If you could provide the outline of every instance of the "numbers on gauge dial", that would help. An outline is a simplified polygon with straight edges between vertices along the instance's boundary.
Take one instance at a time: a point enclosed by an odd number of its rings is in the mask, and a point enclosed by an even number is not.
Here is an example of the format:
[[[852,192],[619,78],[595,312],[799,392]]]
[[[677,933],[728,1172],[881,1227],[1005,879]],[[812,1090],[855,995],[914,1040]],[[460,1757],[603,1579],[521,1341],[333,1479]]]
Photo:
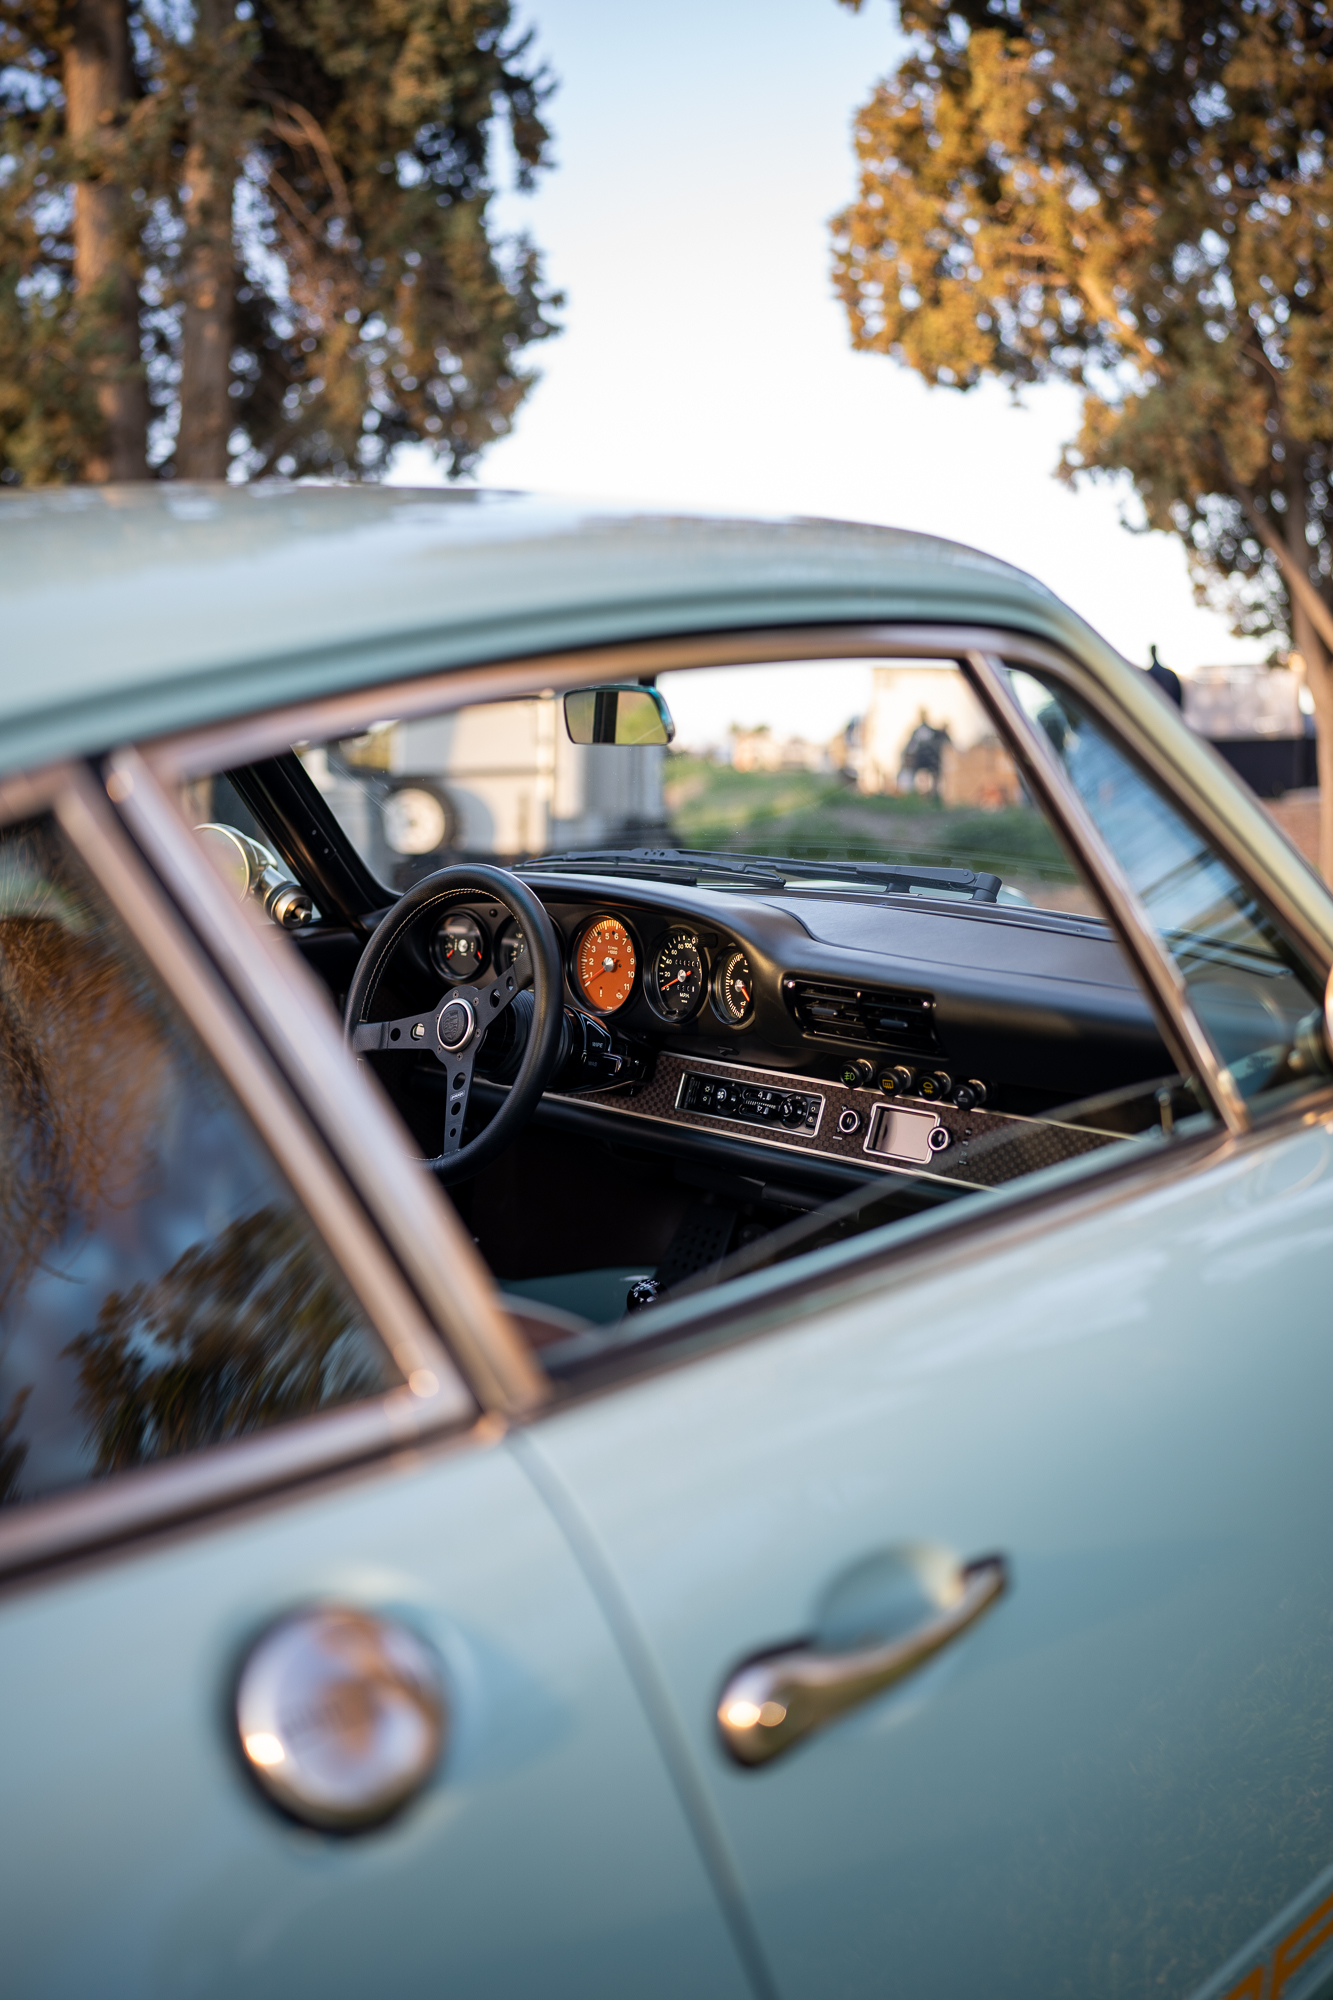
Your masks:
[[[581,998],[598,1012],[611,1013],[623,1006],[632,992],[637,962],[633,942],[626,928],[618,919],[603,916],[590,924],[581,935],[576,952],[576,984]]]
[[[486,951],[485,935],[476,920],[465,912],[457,912],[445,918],[437,928],[430,942],[430,955],[436,969],[446,980],[457,982],[471,978],[481,969]]]
[[[754,997],[754,980],[747,957],[741,949],[733,949],[723,957],[719,969],[715,995],[719,1012],[727,1021],[737,1024],[747,1020],[753,1011]]]
[[[705,966],[698,939],[692,932],[678,930],[670,933],[659,949],[653,965],[652,996],[661,1012],[669,1018],[679,1019],[691,1014],[702,995],[705,981]]]

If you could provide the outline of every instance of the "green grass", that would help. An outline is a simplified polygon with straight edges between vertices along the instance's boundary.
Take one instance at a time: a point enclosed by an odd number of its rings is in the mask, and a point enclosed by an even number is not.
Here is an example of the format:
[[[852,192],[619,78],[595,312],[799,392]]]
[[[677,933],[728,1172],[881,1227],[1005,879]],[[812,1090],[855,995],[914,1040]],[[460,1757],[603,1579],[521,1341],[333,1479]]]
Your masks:
[[[680,846],[768,854],[805,860],[891,861],[974,868],[997,873],[1013,886],[1046,885],[1076,890],[1078,881],[1039,811],[1021,806],[990,812],[972,808],[947,808],[927,797],[858,794],[837,779],[812,773],[742,772],[683,754],[668,760],[665,789],[666,810]]]

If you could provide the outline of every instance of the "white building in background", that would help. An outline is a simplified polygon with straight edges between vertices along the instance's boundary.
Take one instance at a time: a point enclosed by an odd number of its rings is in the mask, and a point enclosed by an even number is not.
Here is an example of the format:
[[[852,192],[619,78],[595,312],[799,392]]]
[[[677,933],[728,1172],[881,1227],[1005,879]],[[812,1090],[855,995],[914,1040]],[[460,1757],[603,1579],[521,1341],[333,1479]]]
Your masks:
[[[1303,678],[1296,672],[1250,664],[1216,667],[1200,667],[1181,677],[1184,718],[1197,733],[1213,741],[1301,737],[1304,732]]]
[[[511,860],[559,849],[645,843],[664,836],[663,747],[576,746],[567,736],[560,699],[554,695],[462,708],[447,715],[379,724],[364,737],[305,755],[307,767],[350,837],[384,880],[391,882],[405,857],[442,867],[454,854]]]
[[[802,771],[826,774],[833,768],[828,745],[812,743],[804,738],[775,736],[768,728],[748,729],[733,726],[729,739],[729,761],[738,772],[761,771],[769,772]]]
[[[953,662],[939,661],[874,668],[870,702],[864,715],[846,733],[842,767],[864,793],[892,793],[911,783],[904,773],[904,758],[913,735],[921,725],[948,735],[941,759],[940,796],[945,804],[995,809],[1018,803],[1022,795],[1017,772],[961,672]]]

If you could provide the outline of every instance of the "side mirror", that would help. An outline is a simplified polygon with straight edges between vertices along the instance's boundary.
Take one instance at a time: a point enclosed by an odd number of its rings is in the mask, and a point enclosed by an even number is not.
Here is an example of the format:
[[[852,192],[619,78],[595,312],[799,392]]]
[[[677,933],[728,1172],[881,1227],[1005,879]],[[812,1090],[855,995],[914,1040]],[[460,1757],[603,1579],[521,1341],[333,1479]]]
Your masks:
[[[564,694],[565,727],[570,741],[579,745],[612,744],[619,746],[667,745],[674,739],[675,727],[665,700],[655,689],[634,684],[575,689]]]

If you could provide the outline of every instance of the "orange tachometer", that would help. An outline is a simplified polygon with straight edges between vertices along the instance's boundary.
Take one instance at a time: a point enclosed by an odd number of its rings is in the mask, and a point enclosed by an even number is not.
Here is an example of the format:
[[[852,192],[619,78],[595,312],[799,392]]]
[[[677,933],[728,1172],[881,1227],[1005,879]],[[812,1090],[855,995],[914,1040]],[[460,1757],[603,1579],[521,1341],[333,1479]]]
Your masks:
[[[602,917],[593,922],[583,933],[579,941],[576,962],[576,982],[581,998],[601,1013],[613,1013],[624,1004],[632,990],[636,967],[636,957],[633,943],[624,925],[614,917]]]

